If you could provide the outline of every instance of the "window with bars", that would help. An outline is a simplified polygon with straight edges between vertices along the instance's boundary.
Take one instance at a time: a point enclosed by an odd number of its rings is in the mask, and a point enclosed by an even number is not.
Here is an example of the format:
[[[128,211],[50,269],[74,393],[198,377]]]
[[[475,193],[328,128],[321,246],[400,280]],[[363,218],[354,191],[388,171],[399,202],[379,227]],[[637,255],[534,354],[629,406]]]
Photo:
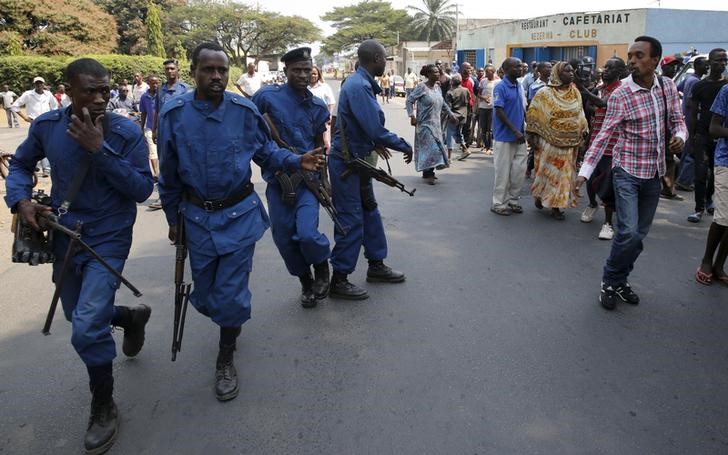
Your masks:
[[[476,63],[476,51],[474,50],[464,50],[463,53],[463,62],[467,62],[471,64],[471,65],[475,65]]]

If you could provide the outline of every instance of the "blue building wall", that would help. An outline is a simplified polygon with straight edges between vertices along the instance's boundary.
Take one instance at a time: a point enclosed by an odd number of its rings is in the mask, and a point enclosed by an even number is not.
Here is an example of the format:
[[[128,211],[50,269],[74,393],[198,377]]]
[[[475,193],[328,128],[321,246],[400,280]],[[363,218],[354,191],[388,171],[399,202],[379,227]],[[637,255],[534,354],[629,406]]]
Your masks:
[[[679,53],[686,51],[694,47],[701,53],[706,53],[710,50],[717,47],[728,48],[728,11],[699,11],[664,9],[648,9],[645,27],[645,34],[656,38],[661,41],[663,48],[663,55]]]

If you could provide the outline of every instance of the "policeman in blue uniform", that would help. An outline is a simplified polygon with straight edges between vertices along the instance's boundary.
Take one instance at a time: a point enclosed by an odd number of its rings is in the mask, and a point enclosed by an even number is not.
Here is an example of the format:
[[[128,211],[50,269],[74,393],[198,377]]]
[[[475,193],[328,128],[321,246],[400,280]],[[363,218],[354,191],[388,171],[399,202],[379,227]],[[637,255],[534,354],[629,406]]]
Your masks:
[[[146,143],[139,127],[125,117],[105,113],[110,91],[108,71],[93,59],[78,59],[67,66],[65,78],[70,84],[69,93],[73,101],[71,106],[44,114],[36,119],[30,127],[28,137],[19,147],[11,164],[7,184],[6,204],[27,224],[37,229],[36,213],[52,209],[30,202],[33,173],[37,162],[47,157],[53,166],[51,199],[54,212],[68,195],[70,185],[82,160],[91,160],[79,191],[72,199],[69,212],[60,215],[60,223],[73,230],[79,221],[83,223],[81,237],[120,273],[123,269],[132,241],[132,230],[136,215],[136,203],[143,202],[152,192],[153,182],[148,163]],[[91,414],[85,440],[86,453],[102,453],[110,448],[118,433],[120,418],[112,396],[113,386],[112,362],[116,355],[115,344],[111,334],[111,324],[125,328],[123,351],[128,356],[136,356],[144,343],[144,328],[152,310],[145,304],[132,308],[114,306],[115,293],[120,284],[118,279],[85,251],[74,254],[67,268],[60,297],[65,316],[72,324],[72,344],[87,367],[92,395]],[[58,233],[55,237],[54,252],[57,259],[53,267],[54,281],[58,279],[69,239]]]
[[[328,259],[330,255],[329,239],[318,230],[319,218],[319,202],[303,181],[300,173],[272,172],[268,170],[262,175],[268,184],[266,192],[270,213],[273,238],[290,274],[298,277],[302,285],[301,303],[304,308],[314,307],[328,293],[329,279]],[[273,123],[282,141],[297,153],[323,146],[323,134],[330,116],[327,105],[308,90],[312,68],[311,49],[305,46],[288,52],[280,58],[285,65],[286,84],[279,86],[267,86],[257,92],[252,100],[262,114],[267,115]],[[310,271],[313,264],[315,279]]]
[[[229,60],[223,49],[215,43],[202,43],[192,53],[191,71],[198,88],[172,100],[163,106],[159,116],[158,146],[160,157],[159,189],[163,207],[170,229],[170,239],[174,241],[176,224],[184,221],[194,288],[190,301],[198,311],[209,318],[220,327],[219,351],[216,363],[215,393],[220,402],[232,399],[238,395],[237,373],[233,363],[235,344],[243,323],[249,319],[251,294],[248,285],[255,245],[269,226],[269,219],[251,183],[251,159],[264,169],[293,170],[299,169],[316,170],[323,164],[323,157],[312,152],[299,155],[278,147],[272,139],[265,121],[253,103],[242,96],[224,91],[229,77]]]
[[[376,99],[381,90],[373,78],[384,74],[386,63],[386,53],[384,47],[375,40],[365,40],[358,49],[359,67],[355,73],[347,78],[340,91],[336,130],[329,163],[333,202],[343,225],[349,228],[347,233],[335,231],[335,245],[330,259],[333,272],[329,293],[330,297],[354,300],[367,299],[368,295],[365,290],[348,281],[347,276],[354,272],[362,245],[369,264],[366,281],[396,283],[405,281],[405,274],[393,270],[382,262],[387,256],[386,237],[373,191],[371,178],[354,174],[342,179],[342,173],[347,169],[346,161],[356,158],[365,158],[375,151],[381,155],[387,155],[386,147],[403,152],[407,163],[412,161],[412,147],[402,138],[384,128],[384,115]]]

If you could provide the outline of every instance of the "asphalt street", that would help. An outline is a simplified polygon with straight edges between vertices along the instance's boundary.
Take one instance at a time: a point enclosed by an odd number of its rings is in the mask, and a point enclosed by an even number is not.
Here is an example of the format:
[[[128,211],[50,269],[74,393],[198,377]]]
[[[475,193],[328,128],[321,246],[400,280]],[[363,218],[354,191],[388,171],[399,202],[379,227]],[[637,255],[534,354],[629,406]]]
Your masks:
[[[526,183],[523,193],[524,214],[502,217],[489,212],[493,178],[493,159],[479,152],[439,174],[438,184],[430,187],[396,152],[392,161],[393,174],[417,190],[414,198],[382,184],[374,184],[390,243],[387,263],[408,273],[405,284],[365,284],[366,262],[363,256],[350,280],[369,289],[370,299],[359,302],[327,300],[308,311],[298,305],[299,281],[288,274],[268,232],[257,245],[252,276],[253,318],[244,325],[235,357],[242,390],[235,401],[219,404],[212,393],[218,330],[209,320],[190,310],[182,350],[175,363],[169,361],[172,330],[174,250],[166,239],[167,228],[162,212],[149,212],[140,204],[133,248],[124,273],[145,295],[139,300],[123,287],[117,294],[118,304],[148,303],[153,309],[144,349],[136,359],[115,359],[116,399],[123,420],[113,454],[728,454],[728,287],[697,285],[692,277],[703,253],[709,219],[696,226],[685,222],[692,202],[661,201],[653,227],[630,280],[643,303],[607,312],[597,304],[602,266],[611,245],[597,239],[602,214],[590,225],[578,221],[584,202],[559,223],[534,207]],[[69,343],[70,327],[59,310],[50,337],[39,333],[52,295],[49,266],[4,265],[0,271],[0,454],[72,454],[81,452],[90,401],[85,368]],[[412,141],[413,135],[401,98],[383,106],[389,128]],[[333,240],[333,224],[321,211],[321,229]],[[256,173],[256,190],[262,195],[265,187]]]

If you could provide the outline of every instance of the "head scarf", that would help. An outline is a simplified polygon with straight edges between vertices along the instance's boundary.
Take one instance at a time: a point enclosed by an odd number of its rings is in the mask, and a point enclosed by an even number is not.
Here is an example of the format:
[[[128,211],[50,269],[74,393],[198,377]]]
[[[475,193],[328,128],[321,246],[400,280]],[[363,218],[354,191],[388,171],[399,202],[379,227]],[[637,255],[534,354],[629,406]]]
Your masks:
[[[552,69],[547,85],[554,87],[562,87],[563,83],[560,77],[560,73],[562,72],[564,67],[570,63],[561,61],[555,64]]]
[[[573,83],[564,89],[560,74],[568,62],[558,62],[553,68],[547,86],[538,91],[532,100],[526,115],[526,131],[540,136],[550,144],[559,147],[571,147],[580,146],[584,140],[584,135],[588,130],[588,125],[583,110],[581,95]]]

